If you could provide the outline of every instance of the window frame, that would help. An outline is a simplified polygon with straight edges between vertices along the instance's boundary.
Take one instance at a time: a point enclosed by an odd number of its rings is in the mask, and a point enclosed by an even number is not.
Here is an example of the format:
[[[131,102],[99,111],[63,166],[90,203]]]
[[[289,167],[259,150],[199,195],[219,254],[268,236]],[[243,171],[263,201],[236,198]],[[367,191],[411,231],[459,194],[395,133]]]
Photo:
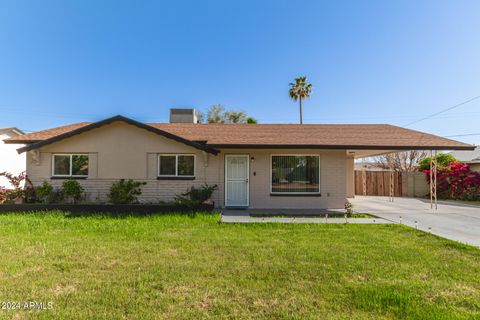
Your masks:
[[[318,154],[270,154],[270,178],[269,182],[270,188],[270,194],[275,195],[296,196],[294,195],[303,196],[317,196],[321,195],[321,156]],[[318,191],[314,192],[283,192],[273,191],[273,184],[272,180],[273,176],[273,156],[293,156],[298,157],[302,156],[309,157],[307,156],[314,157],[318,157]]]
[[[195,154],[173,153],[160,153],[162,154],[157,154],[157,178],[164,178],[169,179],[167,178],[180,179],[194,179],[196,176],[196,156]],[[192,156],[194,161],[193,166],[193,175],[179,175],[178,172],[178,157],[180,156]],[[175,156],[175,175],[170,175],[160,174],[160,157],[162,156]]]
[[[85,178],[89,177],[87,172],[87,175],[73,175],[72,172],[73,168],[72,164],[73,160],[73,156],[87,156],[87,159],[89,167],[90,167],[90,161],[89,154],[87,153],[53,153],[51,163],[52,167],[51,171],[52,177],[67,178],[71,177],[74,178]],[[58,156],[69,156],[70,159],[69,164],[69,174],[66,175],[62,174],[55,174],[55,157]],[[89,168],[88,167],[88,171],[91,169]]]

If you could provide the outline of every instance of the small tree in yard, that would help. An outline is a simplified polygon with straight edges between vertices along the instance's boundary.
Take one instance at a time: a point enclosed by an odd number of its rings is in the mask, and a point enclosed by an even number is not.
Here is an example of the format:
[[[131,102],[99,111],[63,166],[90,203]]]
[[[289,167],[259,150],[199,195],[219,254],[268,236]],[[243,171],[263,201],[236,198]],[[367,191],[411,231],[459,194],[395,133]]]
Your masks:
[[[141,186],[145,185],[147,182],[140,182],[129,179],[130,180],[121,179],[120,181],[113,183],[110,189],[110,192],[108,196],[109,202],[113,204],[135,204],[139,202],[137,196],[142,194]]]

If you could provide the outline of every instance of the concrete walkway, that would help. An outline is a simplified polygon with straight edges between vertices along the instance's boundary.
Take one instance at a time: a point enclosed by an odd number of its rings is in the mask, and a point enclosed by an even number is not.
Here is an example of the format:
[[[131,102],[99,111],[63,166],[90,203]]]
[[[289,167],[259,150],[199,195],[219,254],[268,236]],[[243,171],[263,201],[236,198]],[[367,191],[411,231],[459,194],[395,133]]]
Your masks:
[[[345,210],[310,210],[300,209],[296,210],[290,209],[272,209],[258,210],[249,209],[245,210],[223,210],[221,221],[225,223],[312,223],[343,224],[347,223],[356,224],[391,224],[391,221],[380,218],[370,219],[372,218],[332,218],[318,217],[318,215],[327,213],[332,214],[343,214]],[[274,215],[289,215],[290,217],[279,217]],[[267,215],[265,216],[257,216],[259,215]],[[295,214],[299,217],[294,217]],[[269,217],[268,215],[273,215]]]
[[[431,210],[429,200],[414,198],[395,198],[393,203],[389,201],[389,197],[371,197],[357,196],[353,199],[350,199],[354,206],[355,211],[361,213],[370,213],[379,217],[399,223],[401,216],[402,223],[414,227],[417,225],[419,230],[429,231],[439,236],[480,247],[480,206],[467,205],[459,203],[443,202],[439,202],[437,211]]]

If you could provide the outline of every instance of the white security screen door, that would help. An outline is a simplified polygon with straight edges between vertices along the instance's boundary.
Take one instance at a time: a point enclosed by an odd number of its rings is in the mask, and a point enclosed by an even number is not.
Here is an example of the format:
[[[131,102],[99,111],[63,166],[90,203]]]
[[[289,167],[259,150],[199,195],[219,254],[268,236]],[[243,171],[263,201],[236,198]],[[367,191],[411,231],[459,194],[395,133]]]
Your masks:
[[[247,207],[249,204],[249,155],[225,155],[225,206],[230,207]]]

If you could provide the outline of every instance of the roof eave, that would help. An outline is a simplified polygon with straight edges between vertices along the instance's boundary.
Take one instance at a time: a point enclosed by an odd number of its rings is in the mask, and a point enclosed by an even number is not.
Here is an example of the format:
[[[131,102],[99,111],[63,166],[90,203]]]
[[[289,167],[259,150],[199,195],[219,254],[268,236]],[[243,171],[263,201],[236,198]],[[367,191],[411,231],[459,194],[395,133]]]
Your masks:
[[[450,146],[413,146],[415,145],[406,146],[373,145],[331,145],[309,144],[235,144],[208,144],[208,146],[218,149],[225,148],[233,149],[231,148],[246,149],[250,148],[255,149],[261,148],[274,149],[331,149],[340,150],[344,149],[361,150],[410,150],[474,150],[475,146],[464,145]]]
[[[29,144],[44,141],[42,140],[18,140],[9,138],[2,141],[6,144]]]

